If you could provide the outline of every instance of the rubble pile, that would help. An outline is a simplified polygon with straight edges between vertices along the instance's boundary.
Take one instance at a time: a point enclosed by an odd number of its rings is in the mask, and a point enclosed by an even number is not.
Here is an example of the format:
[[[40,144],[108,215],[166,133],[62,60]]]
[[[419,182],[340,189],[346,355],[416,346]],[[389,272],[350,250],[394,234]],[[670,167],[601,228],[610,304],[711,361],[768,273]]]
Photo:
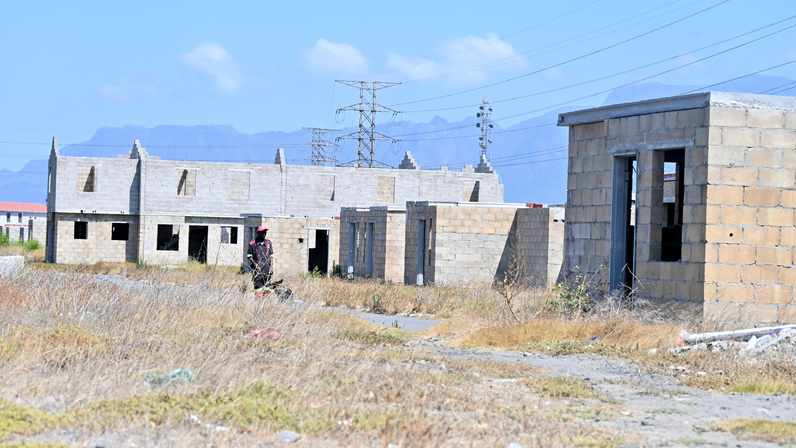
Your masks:
[[[681,335],[682,345],[671,349],[672,353],[679,354],[697,351],[710,352],[729,352],[752,357],[763,355],[781,355],[789,357],[796,362],[796,326],[792,325],[787,326],[758,328],[723,332],[691,334],[685,332]]]

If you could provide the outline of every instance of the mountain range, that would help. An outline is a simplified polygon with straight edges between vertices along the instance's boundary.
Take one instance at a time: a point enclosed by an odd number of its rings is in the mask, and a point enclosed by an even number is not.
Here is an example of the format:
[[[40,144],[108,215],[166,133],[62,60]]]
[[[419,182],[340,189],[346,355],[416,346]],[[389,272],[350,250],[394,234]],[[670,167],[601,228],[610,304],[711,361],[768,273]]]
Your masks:
[[[242,133],[229,126],[212,125],[194,126],[176,126],[164,125],[152,127],[129,126],[121,127],[100,127],[88,141],[60,148],[63,155],[98,156],[111,157],[126,153],[136,137],[153,155],[165,159],[272,163],[276,147],[284,147],[288,163],[308,164],[310,132],[306,130]],[[579,109],[576,105],[534,116],[504,129],[496,125],[488,154],[505,187],[507,202],[564,203],[566,196],[566,154],[567,130],[554,125],[559,112]],[[385,134],[400,137],[400,143],[377,142],[377,160],[396,167],[406,150],[410,150],[422,168],[436,168],[445,165],[452,169],[459,169],[466,164],[475,165],[478,161],[477,131],[473,118],[450,122],[439,116],[427,122],[399,120],[385,122],[380,128]],[[0,200],[45,202],[47,160],[31,160],[19,171],[0,170]],[[648,83],[618,89],[608,94],[604,103],[609,104],[676,95],[694,88],[689,86]],[[755,75],[722,85],[712,90],[751,92],[762,92],[792,81],[783,77]],[[352,142],[344,141],[336,154],[340,162],[352,161],[356,156]]]

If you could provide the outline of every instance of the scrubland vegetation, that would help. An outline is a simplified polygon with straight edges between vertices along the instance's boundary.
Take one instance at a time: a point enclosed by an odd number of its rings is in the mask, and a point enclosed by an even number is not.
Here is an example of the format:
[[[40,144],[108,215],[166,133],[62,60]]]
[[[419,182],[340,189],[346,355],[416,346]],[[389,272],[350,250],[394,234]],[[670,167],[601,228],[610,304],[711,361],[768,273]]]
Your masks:
[[[514,291],[510,303],[500,291],[482,288],[412,287],[309,277],[289,280],[299,302],[285,304],[255,300],[247,277],[230,270],[193,265],[178,270],[131,265],[58,266],[35,264],[13,279],[0,279],[0,446],[63,446],[112,445],[237,446],[279,441],[278,431],[298,432],[297,446],[505,446],[513,441],[525,447],[585,446],[608,447],[631,443],[638,437],[607,422],[624,415],[623,403],[606,395],[590,381],[525,364],[479,355],[494,349],[555,355],[601,356],[635,363],[643,374],[677,375],[684,383],[713,391],[795,394],[796,368],[775,361],[750,364],[726,353],[668,354],[682,328],[699,329],[701,323],[661,318],[661,310],[572,296],[585,289]],[[350,314],[338,312],[339,307],[389,314],[410,314],[440,321],[423,335],[375,326]],[[762,440],[788,440],[790,428],[740,421],[715,423],[714,431]],[[177,368],[192,372],[190,378],[154,383],[148,378],[162,377]],[[265,328],[272,337],[252,336]]]

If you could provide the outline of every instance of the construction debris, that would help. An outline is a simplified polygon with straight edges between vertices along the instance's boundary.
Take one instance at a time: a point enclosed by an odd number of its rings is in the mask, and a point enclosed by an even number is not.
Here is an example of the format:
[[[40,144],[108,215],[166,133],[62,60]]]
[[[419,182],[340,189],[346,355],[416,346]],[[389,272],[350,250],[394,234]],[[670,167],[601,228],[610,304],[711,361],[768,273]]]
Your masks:
[[[178,368],[164,374],[148,373],[144,376],[146,382],[153,386],[161,386],[170,384],[175,382],[192,383],[194,379],[193,373],[190,369]]]
[[[796,329],[796,325],[783,325],[777,326],[718,332],[699,333],[691,334],[684,330],[681,334],[682,341],[688,344],[703,343],[724,340],[747,340],[752,337],[759,337],[779,332],[786,329]]]
[[[682,342],[686,344],[672,349],[671,353],[678,354],[696,351],[721,352],[735,352],[746,355],[754,356],[772,352],[787,351],[796,353],[796,325],[782,325],[782,326],[758,328],[729,331],[694,334],[685,332],[681,333]]]

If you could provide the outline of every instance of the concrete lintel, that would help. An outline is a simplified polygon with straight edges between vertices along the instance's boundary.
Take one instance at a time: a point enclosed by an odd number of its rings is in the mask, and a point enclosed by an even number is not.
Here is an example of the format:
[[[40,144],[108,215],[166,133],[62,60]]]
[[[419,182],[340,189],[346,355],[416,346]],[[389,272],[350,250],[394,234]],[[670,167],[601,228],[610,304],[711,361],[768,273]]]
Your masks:
[[[689,150],[693,148],[695,144],[693,139],[686,139],[682,140],[659,141],[654,143],[628,143],[609,146],[608,151],[611,156],[624,156],[633,155],[638,152],[660,150],[681,149]]]
[[[410,201],[406,203],[411,206],[448,206],[452,207],[495,208],[527,208],[527,204],[523,203],[495,203],[477,202],[429,201]]]
[[[566,126],[593,123],[610,119],[664,112],[704,108],[710,104],[711,93],[696,93],[694,94],[669,97],[633,102],[616,104],[559,114],[558,126]]]

